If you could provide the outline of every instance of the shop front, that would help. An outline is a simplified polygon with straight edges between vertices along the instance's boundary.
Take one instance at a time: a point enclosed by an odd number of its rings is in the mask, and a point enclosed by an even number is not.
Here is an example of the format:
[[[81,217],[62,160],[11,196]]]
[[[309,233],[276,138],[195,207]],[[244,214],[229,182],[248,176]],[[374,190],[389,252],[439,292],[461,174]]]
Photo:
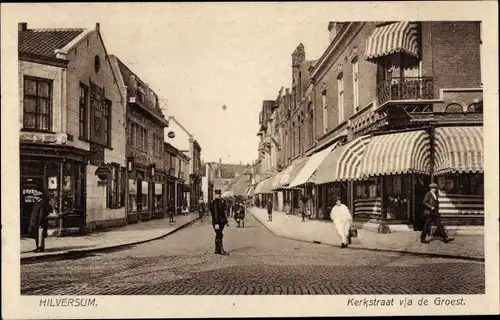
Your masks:
[[[162,174],[156,174],[153,179],[154,180],[153,185],[153,196],[152,194],[153,202],[153,217],[159,219],[164,218],[166,214],[165,210],[166,204],[166,176]]]
[[[275,177],[273,179],[271,185],[271,190],[273,191],[274,197],[274,202],[273,204],[277,211],[283,211],[285,210],[284,205],[284,193],[283,189],[280,188],[280,182],[282,177],[284,173],[284,171],[280,171],[282,172],[277,173]]]
[[[309,181],[317,186],[319,194],[318,208],[318,215],[320,219],[329,219],[330,212],[335,202],[336,197],[340,197],[343,203],[347,205],[356,218],[365,214],[367,205],[365,199],[355,198],[355,185],[354,181],[360,180],[360,174],[359,169],[366,147],[370,140],[370,136],[361,136],[344,145],[333,149],[323,160],[316,171],[311,177]]]
[[[336,191],[331,188],[321,188],[310,182],[310,178],[316,171],[321,164],[334,148],[338,146],[339,142],[338,141],[325,148],[317,152],[310,156],[302,168],[297,173],[294,179],[289,184],[288,188],[293,189],[301,189],[304,193],[305,196],[309,198],[309,209],[311,213],[311,218],[320,219],[324,219],[325,217],[324,210],[318,210],[322,207],[323,199],[328,199],[328,192]]]
[[[131,224],[139,220],[144,221],[150,220],[152,216],[151,206],[152,198],[152,190],[154,182],[150,181],[148,172],[137,168],[131,173],[129,173],[129,177],[128,220]]]
[[[167,175],[166,180],[166,203],[165,210],[167,211],[172,209],[175,213],[176,193],[176,182],[175,178],[169,175]]]
[[[284,205],[292,215],[298,212],[300,205],[300,198],[301,190],[289,188],[290,182],[295,178],[298,173],[304,166],[308,162],[309,157],[296,159],[290,166],[288,166],[285,170],[282,176],[279,184],[280,188],[284,189]]]
[[[439,127],[435,129],[435,146],[434,169],[435,180],[439,187],[440,212],[443,219],[448,225],[484,225],[484,163],[483,126],[470,126],[468,127]]]
[[[49,217],[49,228],[51,234],[61,235],[68,234],[80,234],[86,232],[86,170],[89,152],[71,147],[59,146],[47,146],[32,144],[21,144],[20,153],[20,220],[21,236],[26,235],[28,231],[31,211],[34,204],[42,195],[43,189],[47,188],[50,203],[53,209]]]
[[[416,130],[393,133],[383,133],[372,137],[365,151],[360,170],[363,180],[355,183],[355,202],[363,203],[363,210],[355,210],[359,218],[373,221],[382,222],[386,225],[405,225],[414,230],[420,230],[423,226],[423,211],[422,204],[426,189],[430,181],[431,163],[431,151],[430,136],[426,130]]]
[[[263,196],[262,191],[263,187],[266,182],[266,180],[264,179],[257,183],[257,184],[253,192],[254,198],[254,204],[255,206],[260,208],[264,208],[265,201]]]

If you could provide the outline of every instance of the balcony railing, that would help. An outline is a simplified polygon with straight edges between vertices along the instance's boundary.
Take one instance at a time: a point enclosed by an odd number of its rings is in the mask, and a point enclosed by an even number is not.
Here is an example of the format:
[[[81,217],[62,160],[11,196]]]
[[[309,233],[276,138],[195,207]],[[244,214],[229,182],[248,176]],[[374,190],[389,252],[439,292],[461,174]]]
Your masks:
[[[391,100],[428,100],[434,98],[434,85],[432,77],[406,77],[404,78],[392,78],[378,83],[377,90],[377,96],[379,105]]]

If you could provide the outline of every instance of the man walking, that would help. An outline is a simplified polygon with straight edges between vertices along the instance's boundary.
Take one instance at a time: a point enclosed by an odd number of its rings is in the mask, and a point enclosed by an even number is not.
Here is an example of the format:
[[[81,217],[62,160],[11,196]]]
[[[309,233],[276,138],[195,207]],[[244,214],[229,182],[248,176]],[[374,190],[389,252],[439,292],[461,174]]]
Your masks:
[[[228,255],[230,253],[225,252],[223,244],[223,231],[224,227],[228,224],[227,216],[225,211],[225,207],[224,203],[221,198],[221,189],[216,189],[215,194],[216,198],[212,202],[210,210],[212,217],[212,223],[214,230],[216,234],[215,239],[215,254]]]
[[[271,198],[269,198],[267,202],[267,208],[268,218],[268,222],[272,222],[272,215],[273,207],[273,203]]]
[[[451,242],[455,238],[449,238],[444,227],[441,222],[441,218],[439,212],[439,203],[437,191],[438,187],[434,182],[429,185],[430,191],[425,194],[423,203],[424,207],[424,212],[425,224],[420,237],[422,243],[426,244],[430,242],[425,239],[427,234],[430,234],[430,230],[433,222],[436,226],[436,229],[434,233],[434,236],[442,237],[445,243]]]

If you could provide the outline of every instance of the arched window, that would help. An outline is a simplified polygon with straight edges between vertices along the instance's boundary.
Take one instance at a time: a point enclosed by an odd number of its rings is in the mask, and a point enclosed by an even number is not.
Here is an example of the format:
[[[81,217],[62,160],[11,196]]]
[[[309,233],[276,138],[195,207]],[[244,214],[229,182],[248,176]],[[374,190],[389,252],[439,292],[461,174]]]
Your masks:
[[[445,112],[448,113],[463,113],[463,109],[461,105],[454,103],[447,106]]]
[[[483,107],[482,103],[473,103],[469,105],[467,109],[467,113],[479,113],[483,112]]]

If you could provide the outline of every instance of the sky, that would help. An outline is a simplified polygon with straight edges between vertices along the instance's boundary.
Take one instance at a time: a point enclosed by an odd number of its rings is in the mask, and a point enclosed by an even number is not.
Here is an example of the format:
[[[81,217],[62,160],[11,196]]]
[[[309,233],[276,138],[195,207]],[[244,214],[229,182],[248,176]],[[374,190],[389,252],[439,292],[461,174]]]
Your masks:
[[[202,146],[202,156],[205,161],[221,161],[231,163],[250,163],[257,158],[258,130],[258,116],[263,100],[275,100],[281,87],[291,87],[291,54],[302,41],[306,51],[306,60],[316,60],[328,46],[328,20],[289,18],[283,8],[268,10],[261,5],[256,11],[236,4],[221,6],[214,10],[207,5],[137,3],[139,4],[88,4],[86,9],[80,4],[68,4],[57,6],[28,6],[26,12],[28,28],[93,28],[98,21],[108,53],[116,55],[163,99],[167,99],[166,115],[175,116]]]

